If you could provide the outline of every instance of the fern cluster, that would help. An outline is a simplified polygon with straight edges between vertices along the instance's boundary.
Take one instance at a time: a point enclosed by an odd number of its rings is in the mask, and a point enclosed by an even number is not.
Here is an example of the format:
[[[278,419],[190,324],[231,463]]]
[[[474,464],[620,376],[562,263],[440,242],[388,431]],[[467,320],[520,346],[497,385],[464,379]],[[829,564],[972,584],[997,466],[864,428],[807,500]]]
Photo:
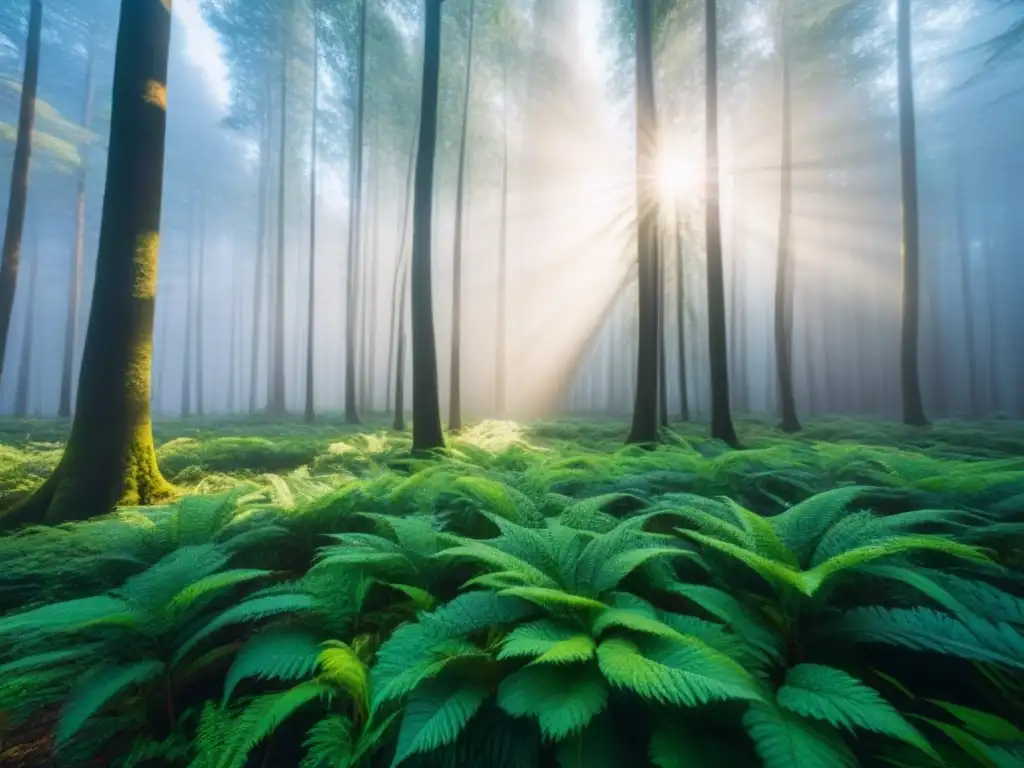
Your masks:
[[[599,449],[607,426],[589,425],[595,449],[560,442],[576,426],[485,424],[455,439],[444,459],[408,459],[405,439],[381,434],[330,440],[305,465],[284,475],[194,473],[202,494],[157,509],[124,509],[96,521],[22,532],[0,539],[0,763],[213,768],[298,764],[304,768],[400,766],[766,766],[776,768],[871,766],[1020,766],[1024,760],[1024,619],[1021,573],[1024,461],[1012,456],[981,457],[969,443],[902,451],[863,443],[766,441],[741,454],[675,436],[657,451]]]

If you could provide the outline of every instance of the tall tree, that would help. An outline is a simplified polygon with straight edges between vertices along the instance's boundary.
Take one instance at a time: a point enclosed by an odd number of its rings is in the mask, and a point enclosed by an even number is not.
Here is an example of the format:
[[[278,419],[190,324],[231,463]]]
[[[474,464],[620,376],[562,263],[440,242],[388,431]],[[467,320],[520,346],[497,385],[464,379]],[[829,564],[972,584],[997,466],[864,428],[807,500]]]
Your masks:
[[[26,317],[22,338],[22,346],[17,379],[13,412],[16,417],[24,417],[28,415],[30,390],[32,379],[33,356],[35,337],[35,318],[38,304],[37,299],[37,285],[39,265],[41,258],[39,243],[39,223],[37,214],[34,219],[31,260],[29,267],[28,297]]]
[[[502,151],[501,190],[497,279],[497,314],[495,356],[495,405],[496,415],[500,418],[506,415],[506,395],[507,315],[508,218],[509,196],[509,107],[508,44],[507,39],[502,46],[501,59],[502,83]]]
[[[305,404],[304,415],[306,423],[312,423],[315,417],[314,404],[314,356],[316,245],[317,159],[317,115],[319,84],[319,30],[317,1],[313,0],[312,14],[313,18],[313,83],[312,116],[310,147],[311,162],[310,171],[310,195],[309,272],[307,302],[307,337],[305,369]]]
[[[725,301],[719,188],[720,184],[718,120],[718,59],[717,0],[706,0],[705,49],[706,99],[705,117],[706,125],[706,212],[708,336],[711,380],[711,435],[734,447],[739,445],[732,421],[729,398],[728,347]]]
[[[30,12],[25,65],[22,84],[19,116],[3,245],[0,254],[0,381],[3,374],[7,340],[14,301],[27,202],[30,160],[35,116],[41,42],[42,14],[42,0],[30,0]]]
[[[920,260],[916,128],[912,63],[911,10],[910,0],[897,0],[897,65],[900,126],[900,152],[901,166],[903,274],[901,354],[901,372],[903,419],[908,426],[925,426],[929,423],[924,411],[920,385],[919,364],[920,297]]]
[[[963,170],[964,161],[959,157],[956,165],[955,196],[957,242],[960,269],[961,301],[964,317],[964,331],[966,362],[968,377],[968,393],[971,416],[977,418],[981,411],[979,395],[979,365],[977,356],[972,271],[970,260],[971,252],[966,209],[965,180]]]
[[[269,353],[270,375],[267,409],[270,414],[281,415],[286,411],[285,382],[285,343],[284,324],[285,320],[284,305],[285,295],[284,288],[285,272],[284,267],[286,243],[286,192],[288,93],[288,65],[290,54],[290,37],[287,25],[282,23],[281,29],[282,39],[280,82],[281,101],[280,106],[279,166],[278,171],[277,250],[275,268],[275,278],[271,284],[273,288],[273,331]]]
[[[193,304],[194,294],[193,279],[194,267],[193,263],[194,243],[194,209],[193,200],[189,201],[188,232],[185,288],[186,300],[184,337],[184,357],[182,373],[181,417],[186,419],[192,416],[193,344],[195,333],[193,321],[194,313]]]
[[[425,0],[424,52],[422,90],[416,172],[412,260],[413,415],[413,449],[418,453],[445,447],[440,418],[436,350],[432,302],[431,253],[434,169],[437,137],[439,78],[441,46],[441,7],[443,0]]]
[[[658,144],[654,84],[651,0],[636,0],[636,151],[638,295],[639,301],[638,330],[637,383],[631,430],[626,441],[630,443],[655,443],[659,440],[658,415],[659,286],[658,281],[658,199],[656,173]]]
[[[266,264],[267,209],[269,205],[270,161],[270,137],[271,89],[268,81],[260,114],[260,135],[257,225],[256,252],[254,256],[253,318],[250,363],[249,400],[249,414],[255,413],[257,404],[260,342],[262,327],[262,314],[264,294],[263,284]]]
[[[367,41],[367,0],[361,0],[358,39],[358,65],[356,75],[356,87],[352,147],[350,158],[349,232],[347,267],[345,354],[345,380],[344,385],[345,419],[348,424],[359,424],[357,397],[356,355],[358,286],[357,273],[357,262],[360,250],[361,204],[362,196],[362,165],[365,95],[365,73]]]
[[[196,281],[194,289],[196,296],[195,339],[196,349],[196,414],[201,418],[205,415],[204,386],[205,330],[204,326],[205,282],[205,259],[207,231],[206,226],[206,210],[207,200],[205,194],[201,193],[199,201],[200,209],[198,270],[196,274]]]
[[[114,71],[108,163],[95,282],[79,380],[76,413],[64,456],[55,470],[37,491],[5,515],[3,524],[83,519],[106,513],[116,504],[149,504],[165,499],[172,490],[157,468],[150,418],[150,384],[166,124],[166,84],[171,22],[169,5],[163,0],[122,0]]]
[[[676,320],[678,335],[678,362],[680,389],[680,420],[687,423],[690,419],[690,409],[688,391],[686,328],[685,329],[686,293],[685,268],[682,229],[682,220],[677,202],[675,209],[675,236],[677,292],[676,297]]]
[[[450,367],[449,430],[461,430],[461,339],[463,230],[465,182],[470,103],[472,79],[475,12],[475,0],[470,0],[467,41],[467,55],[457,178],[453,263],[452,324]]]
[[[68,301],[65,325],[61,384],[58,417],[65,418],[71,416],[74,360],[78,329],[79,306],[82,287],[82,269],[85,241],[85,231],[86,195],[88,175],[88,157],[89,147],[87,142],[83,147],[77,177],[75,212],[75,229],[68,283]],[[91,25],[87,55],[81,127],[88,132],[92,123],[94,66],[98,33]]]
[[[405,184],[405,194],[402,216],[401,234],[396,259],[395,273],[393,277],[391,323],[389,335],[388,366],[387,379],[389,388],[393,377],[395,382],[393,428],[397,431],[404,431],[404,381],[406,338],[405,323],[408,289],[409,259],[406,255],[406,247],[408,240],[410,214],[412,207],[413,186],[419,126],[418,120],[409,150]]]

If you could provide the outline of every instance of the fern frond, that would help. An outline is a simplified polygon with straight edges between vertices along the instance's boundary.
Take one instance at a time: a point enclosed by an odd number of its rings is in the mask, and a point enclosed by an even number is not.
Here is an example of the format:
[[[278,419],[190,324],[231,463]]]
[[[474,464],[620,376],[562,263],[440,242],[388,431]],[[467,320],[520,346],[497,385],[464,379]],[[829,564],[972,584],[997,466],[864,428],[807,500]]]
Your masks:
[[[859,762],[835,732],[787,713],[770,704],[752,704],[743,718],[744,724],[766,768],[856,768]]]
[[[251,637],[238,652],[226,676],[222,704],[226,705],[239,682],[250,677],[292,681],[308,677],[315,668],[320,647],[315,637],[301,630],[284,628],[265,631]]]
[[[588,635],[549,620],[544,620],[518,626],[505,638],[497,658],[501,660],[513,658],[535,658],[535,663],[568,663],[587,660],[593,657],[596,647],[592,638]]]
[[[62,709],[55,731],[54,738],[58,747],[65,744],[81,729],[85,722],[115,697],[129,687],[146,683],[163,673],[165,668],[161,661],[149,660],[122,665],[97,668],[83,678],[70,694]]]
[[[851,503],[870,489],[864,486],[849,486],[823,492],[804,500],[771,519],[771,524],[787,548],[794,553],[801,564],[808,562],[821,537],[838,521],[842,519]]]
[[[327,641],[315,660],[320,670],[320,681],[328,682],[349,694],[356,703],[359,712],[365,715],[369,708],[369,671],[352,647],[341,641]]]
[[[271,575],[270,571],[255,569],[234,569],[219,572],[197,580],[180,591],[172,598],[167,607],[172,611],[182,611],[188,608],[198,599],[229,587]]]
[[[130,625],[137,622],[139,617],[132,605],[121,599],[107,594],[91,597],[54,603],[0,619],[0,636],[17,634],[23,636],[38,633],[65,633],[78,631],[87,627]]]
[[[330,715],[320,720],[311,727],[303,744],[307,751],[299,768],[346,768],[350,765],[354,747],[351,721],[341,715]]]
[[[489,694],[488,690],[480,684],[433,680],[420,685],[411,695],[405,707],[394,760],[391,767],[397,766],[413,755],[428,752],[454,742]]]
[[[574,664],[562,667],[526,667],[506,677],[499,686],[497,697],[498,706],[513,717],[535,717],[544,736],[557,742],[585,727],[607,704],[608,686],[593,664]]]

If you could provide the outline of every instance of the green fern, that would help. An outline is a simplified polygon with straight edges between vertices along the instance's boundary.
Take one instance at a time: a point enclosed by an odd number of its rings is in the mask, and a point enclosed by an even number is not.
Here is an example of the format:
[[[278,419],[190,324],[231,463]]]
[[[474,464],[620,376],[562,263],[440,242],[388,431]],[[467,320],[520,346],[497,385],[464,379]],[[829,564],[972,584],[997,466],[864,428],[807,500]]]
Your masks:
[[[238,652],[226,676],[222,704],[226,705],[235,689],[242,680],[253,677],[263,680],[268,679],[291,681],[300,680],[309,676],[316,666],[321,647],[314,637],[308,633],[297,629],[279,628],[259,633],[250,638]]]
[[[770,704],[753,704],[744,716],[744,724],[766,768],[856,768],[858,761],[843,741],[836,733],[814,723],[785,712]]]
[[[443,680],[432,680],[418,687],[406,704],[399,733],[393,767],[398,765],[413,755],[431,751],[454,742],[490,693],[483,685]]]
[[[512,716],[537,718],[543,736],[554,741],[560,741],[584,728],[606,706],[609,692],[608,685],[594,664],[572,664],[556,668],[529,666],[507,676],[500,684],[497,695],[498,706]]]
[[[153,660],[114,666],[108,666],[95,669],[83,679],[70,694],[62,709],[54,734],[55,742],[59,747],[67,743],[85,724],[87,720],[129,687],[146,683],[164,673],[165,667],[161,662]]]

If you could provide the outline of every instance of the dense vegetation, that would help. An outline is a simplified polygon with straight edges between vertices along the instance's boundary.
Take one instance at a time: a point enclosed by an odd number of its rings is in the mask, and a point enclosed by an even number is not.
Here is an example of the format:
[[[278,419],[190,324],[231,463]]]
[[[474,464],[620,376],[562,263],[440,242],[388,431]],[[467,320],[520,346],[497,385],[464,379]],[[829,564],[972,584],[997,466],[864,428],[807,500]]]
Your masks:
[[[67,765],[156,766],[542,766],[700,765],[835,766],[1016,766],[1024,759],[1024,699],[1024,593],[1021,582],[1024,431],[1012,424],[940,425],[927,433],[880,424],[835,421],[810,424],[801,440],[752,422],[741,425],[750,449],[739,453],[682,429],[655,451],[620,446],[626,425],[616,422],[483,423],[453,438],[446,457],[410,460],[408,437],[384,431],[356,433],[341,426],[234,422],[156,425],[162,471],[191,494],[166,507],[127,508],[95,521],[26,530],[0,540],[0,596],[2,765],[42,765],[55,752]],[[1,504],[10,504],[55,463],[60,426],[30,422],[5,426]]]

